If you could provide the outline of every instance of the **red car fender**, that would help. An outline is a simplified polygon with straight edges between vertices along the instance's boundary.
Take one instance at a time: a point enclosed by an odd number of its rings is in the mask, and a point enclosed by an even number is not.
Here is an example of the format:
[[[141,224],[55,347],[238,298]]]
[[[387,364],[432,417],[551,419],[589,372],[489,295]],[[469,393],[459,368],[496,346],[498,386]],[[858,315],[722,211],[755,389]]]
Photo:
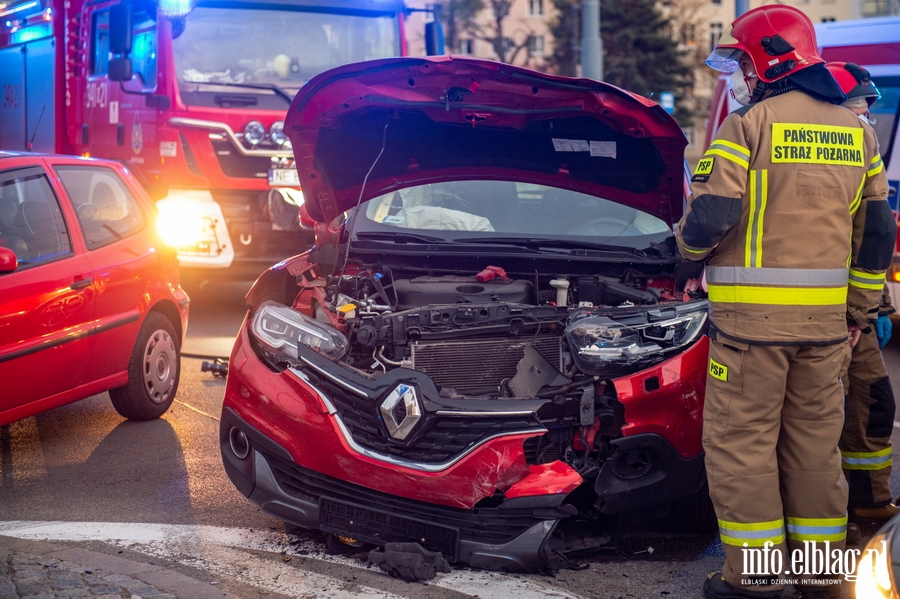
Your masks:
[[[702,452],[702,442],[703,399],[705,393],[709,347],[709,339],[704,335],[699,341],[685,351],[658,365],[628,376],[613,380],[618,399],[625,407],[625,424],[622,429],[623,436],[651,433],[658,434],[666,439],[683,458],[690,458]],[[656,382],[651,384],[655,376]]]

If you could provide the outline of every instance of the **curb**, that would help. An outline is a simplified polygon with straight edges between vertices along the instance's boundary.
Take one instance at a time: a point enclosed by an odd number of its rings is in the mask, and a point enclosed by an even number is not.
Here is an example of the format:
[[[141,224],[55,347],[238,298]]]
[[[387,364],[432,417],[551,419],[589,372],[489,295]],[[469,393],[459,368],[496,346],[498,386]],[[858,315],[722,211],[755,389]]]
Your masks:
[[[190,577],[153,564],[78,548],[42,541],[22,539],[0,535],[0,550],[4,549],[16,554],[23,554],[54,559],[74,564],[88,570],[102,570],[129,577],[141,582],[162,594],[172,595],[179,599],[241,599],[237,595]]]

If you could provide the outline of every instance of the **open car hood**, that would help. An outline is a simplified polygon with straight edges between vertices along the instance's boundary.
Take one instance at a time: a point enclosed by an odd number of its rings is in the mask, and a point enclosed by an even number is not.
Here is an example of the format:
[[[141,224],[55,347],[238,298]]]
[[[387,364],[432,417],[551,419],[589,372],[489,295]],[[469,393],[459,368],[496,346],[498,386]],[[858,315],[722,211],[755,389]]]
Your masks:
[[[362,202],[403,187],[455,180],[510,180],[546,185],[604,197],[653,214],[671,225],[680,218],[683,208],[685,136],[675,121],[656,103],[599,81],[553,76],[497,62],[445,56],[441,57],[386,59],[346,65],[327,71],[310,80],[294,98],[285,121],[285,130],[291,141],[308,214],[324,223]]]

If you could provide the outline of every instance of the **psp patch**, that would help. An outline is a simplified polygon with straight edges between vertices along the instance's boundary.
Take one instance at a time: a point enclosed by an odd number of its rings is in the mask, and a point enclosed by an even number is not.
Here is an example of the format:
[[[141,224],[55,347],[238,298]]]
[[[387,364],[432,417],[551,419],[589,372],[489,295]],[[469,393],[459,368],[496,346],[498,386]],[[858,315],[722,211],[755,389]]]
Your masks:
[[[706,182],[713,170],[715,159],[714,157],[703,157],[698,163],[691,180],[693,182]]]
[[[709,374],[714,378],[727,382],[728,367],[717,362],[710,358]]]

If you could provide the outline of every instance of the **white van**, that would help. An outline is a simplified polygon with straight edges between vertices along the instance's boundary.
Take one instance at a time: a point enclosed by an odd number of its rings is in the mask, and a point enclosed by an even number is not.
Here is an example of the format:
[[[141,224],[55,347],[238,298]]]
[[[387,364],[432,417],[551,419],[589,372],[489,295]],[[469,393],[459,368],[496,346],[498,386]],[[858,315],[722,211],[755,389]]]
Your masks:
[[[890,188],[888,200],[895,215],[900,222],[900,209],[898,205],[898,183],[900,179],[900,132],[898,128],[900,114],[900,16],[892,16],[854,20],[820,23],[815,26],[821,55],[828,62],[835,61],[854,62],[868,69],[882,97],[870,107],[870,113],[880,146],[880,151],[888,178]],[[710,144],[719,126],[728,114],[740,106],[730,94],[730,75],[724,75],[718,79],[712,102],[705,144]],[[900,307],[900,230],[892,269],[889,275],[892,298],[896,307]]]

